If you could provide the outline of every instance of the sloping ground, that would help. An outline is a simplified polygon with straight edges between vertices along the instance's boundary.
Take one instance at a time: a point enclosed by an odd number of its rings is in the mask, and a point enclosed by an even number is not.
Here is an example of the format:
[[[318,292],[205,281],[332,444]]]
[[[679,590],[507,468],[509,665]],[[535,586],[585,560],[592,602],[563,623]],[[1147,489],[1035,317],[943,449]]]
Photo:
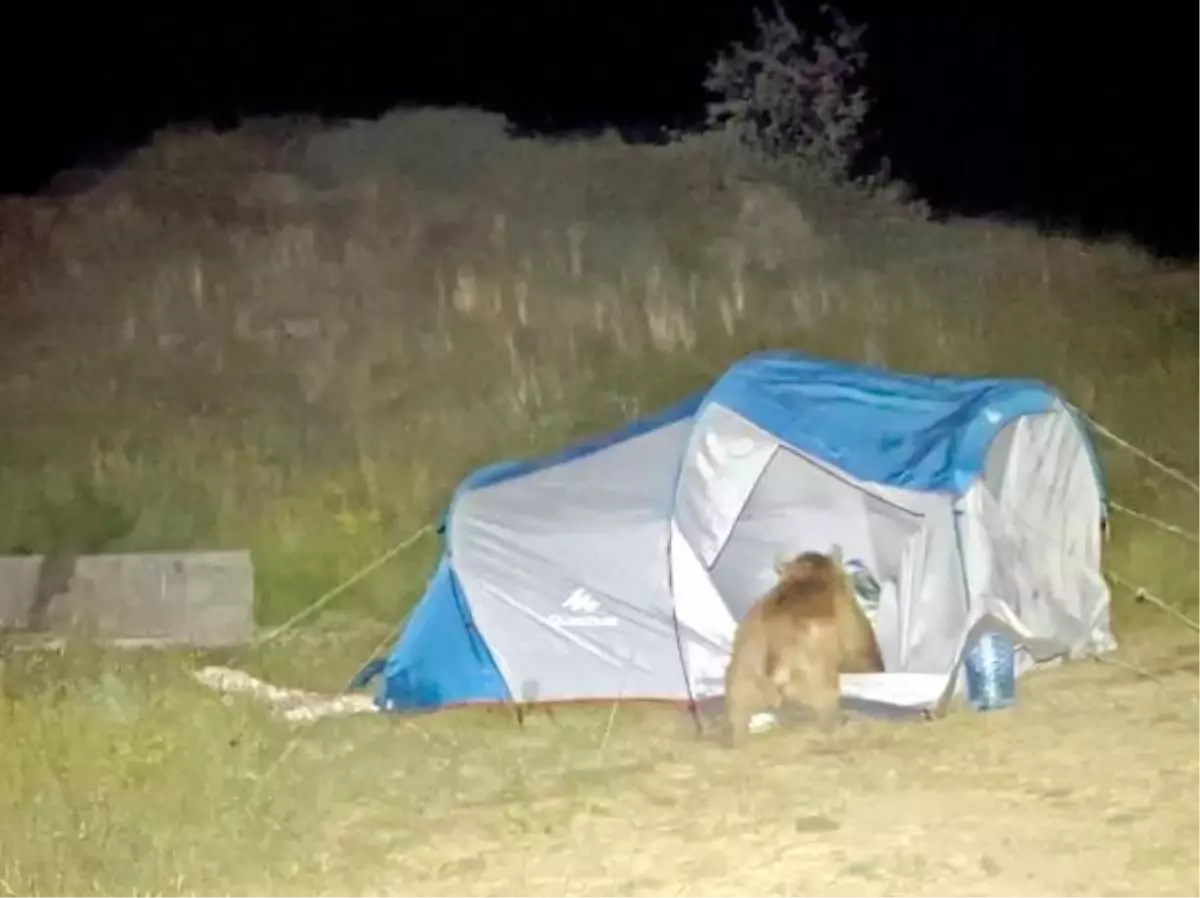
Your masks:
[[[422,786],[400,776],[383,791],[423,789],[429,802],[419,838],[387,811],[354,817],[353,830],[369,827],[380,851],[375,878],[350,888],[364,894],[520,895],[526,894],[1129,895],[1198,894],[1198,740],[1196,645],[1177,642],[1170,650],[1147,643],[1137,654],[1152,680],[1115,665],[1084,662],[1034,675],[1022,683],[1019,708],[982,715],[959,709],[940,722],[901,724],[856,720],[829,744],[801,731],[766,733],[742,753],[687,741],[684,723],[668,712],[636,713],[610,740],[601,769],[581,751],[546,770],[521,762],[520,741],[554,742],[556,723],[539,718],[537,736],[514,737],[512,756],[482,744],[461,761],[452,783],[440,778]],[[472,800],[467,796],[495,763],[517,765],[522,795]],[[409,836],[388,846],[392,823]],[[325,883],[328,895],[345,886]]]

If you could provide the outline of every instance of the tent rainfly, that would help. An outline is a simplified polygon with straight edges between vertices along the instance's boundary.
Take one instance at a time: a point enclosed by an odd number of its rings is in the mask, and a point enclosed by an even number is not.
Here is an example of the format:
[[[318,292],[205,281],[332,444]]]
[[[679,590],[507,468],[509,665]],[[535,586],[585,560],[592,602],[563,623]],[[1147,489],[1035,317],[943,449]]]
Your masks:
[[[880,644],[886,672],[841,676],[842,697],[896,710],[927,711],[964,687],[962,656],[984,628],[1002,629],[1016,640],[1018,676],[1039,662],[1114,649],[1108,587],[1101,573],[1101,536],[1107,508],[1101,475],[1083,423],[1061,397],[1039,381],[900,374],[782,352],[753,355],[735,364],[708,389],[655,416],[547,458],[483,467],[461,482],[443,519],[441,560],[399,638],[376,671],[382,675],[376,702],[383,710],[416,711],[469,703],[642,699],[695,702],[720,696],[736,623],[773,582],[776,557],[839,544]]]

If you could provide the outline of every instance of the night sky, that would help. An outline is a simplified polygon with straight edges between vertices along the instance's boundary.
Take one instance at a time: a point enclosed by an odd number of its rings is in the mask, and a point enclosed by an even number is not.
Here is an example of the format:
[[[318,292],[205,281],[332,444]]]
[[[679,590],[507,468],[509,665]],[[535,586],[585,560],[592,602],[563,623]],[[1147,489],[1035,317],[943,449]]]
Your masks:
[[[409,2],[388,4],[236,5],[122,4],[121,13],[41,7],[8,18],[3,70],[6,112],[0,191],[33,191],[63,166],[104,160],[169,122],[203,119],[223,127],[251,115],[304,112],[371,117],[399,104],[480,106],[502,112],[521,125],[550,130],[616,126],[632,131],[693,124],[703,109],[705,65],[731,41],[754,36],[750,2],[544,2]],[[1049,4],[843,0],[837,5],[850,21],[865,23],[877,150],[891,156],[893,172],[913,183],[937,207],[949,212],[1021,214],[1069,227],[1124,231],[1167,253],[1194,257],[1197,252],[1197,9],[1189,4]],[[814,19],[817,3],[783,2],[798,25]]]

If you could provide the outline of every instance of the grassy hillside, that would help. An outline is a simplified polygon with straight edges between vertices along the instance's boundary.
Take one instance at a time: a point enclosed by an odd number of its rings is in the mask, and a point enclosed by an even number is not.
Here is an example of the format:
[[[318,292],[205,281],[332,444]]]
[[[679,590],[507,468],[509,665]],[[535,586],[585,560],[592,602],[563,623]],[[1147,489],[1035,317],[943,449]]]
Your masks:
[[[680,398],[750,350],[782,346],[918,371],[1041,376],[1113,430],[1193,477],[1197,466],[1197,271],[1157,263],[1128,245],[1088,243],[994,222],[932,222],[900,203],[736,170],[718,139],[636,148],[606,137],[554,142],[508,139],[499,120],[478,113],[427,111],[334,129],[304,122],[254,123],[231,135],[168,133],[76,198],[4,201],[0,226],[0,551],[250,547],[257,570],[261,623],[282,620],[438,515],[457,480],[478,464],[550,450]],[[1035,881],[1044,892],[1153,894],[1195,889],[1196,794],[1195,646],[1190,634],[1135,626],[1165,618],[1118,597],[1118,628],[1126,653],[1154,676],[1082,663],[1034,677],[1011,714],[954,716],[929,727],[855,721],[828,747],[798,734],[767,734],[742,756],[692,739],[689,722],[657,709],[575,708],[517,729],[506,714],[452,712],[414,721],[390,714],[324,722],[301,736],[248,699],[221,699],[189,680],[194,657],[85,650],[0,656],[0,894],[635,894],[692,893],[1015,894]],[[336,621],[294,632],[238,663],[293,685],[339,687],[409,606],[430,573],[435,543],[428,538],[338,599]],[[1195,546],[1127,517],[1116,518],[1112,566],[1183,607],[1197,604]],[[1100,443],[1113,495],[1124,504],[1195,530],[1196,496],[1132,455]]]
[[[455,481],[479,463],[552,449],[677,399],[750,350],[782,346],[920,371],[1044,377],[1098,419],[1177,468],[1197,470],[1197,270],[1163,266],[1125,243],[1093,244],[984,220],[933,223],[900,203],[753,173],[736,177],[728,150],[714,137],[660,147],[629,146],[609,136],[553,142],[506,137],[502,119],[472,111],[421,111],[336,127],[300,121],[251,123],[235,133],[167,132],[80,196],[6,203],[0,252],[3,328],[0,383],[0,551],[250,547],[258,570],[261,622],[277,622],[440,513]],[[1196,603],[1194,546],[1118,517],[1112,563],[1173,601]],[[1141,462],[1103,447],[1114,496],[1124,503],[1194,529],[1196,497]],[[435,545],[428,539],[342,599],[344,609],[395,622],[423,585]]]

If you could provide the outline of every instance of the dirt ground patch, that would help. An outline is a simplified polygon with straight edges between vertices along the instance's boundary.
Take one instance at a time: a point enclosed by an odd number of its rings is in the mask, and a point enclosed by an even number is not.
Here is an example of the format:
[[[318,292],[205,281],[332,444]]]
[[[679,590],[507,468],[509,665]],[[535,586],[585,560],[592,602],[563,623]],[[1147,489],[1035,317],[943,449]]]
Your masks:
[[[696,736],[690,715],[662,705],[597,705],[529,714],[522,728],[507,709],[450,710],[428,715],[362,714],[291,723],[251,696],[222,695],[194,681],[191,662],[159,653],[13,655],[0,669],[0,725],[13,736],[0,744],[0,894],[491,895],[889,895],[1197,895],[1199,726],[1195,635],[1189,631],[1126,636],[1111,662],[1080,661],[1022,678],[1014,708],[980,715],[960,706],[936,722],[853,718],[831,738],[801,723],[752,737],[740,751]],[[308,667],[359,653],[332,643],[289,653]]]
[[[1021,682],[1018,707],[981,715],[960,708],[936,723],[855,720],[829,743],[808,730],[779,730],[755,737],[743,752],[689,740],[679,715],[666,710],[621,712],[602,759],[576,748],[553,773],[526,765],[519,792],[468,800],[469,786],[434,788],[421,836],[389,845],[388,831],[412,830],[385,811],[354,818],[354,828],[370,826],[381,850],[376,874],[360,885],[362,894],[512,895],[813,894],[842,895],[1143,895],[1198,894],[1198,738],[1196,644],[1153,640],[1120,653],[1153,679],[1116,665],[1085,661],[1031,675]],[[543,717],[504,747],[493,745],[492,761],[522,766],[519,738],[541,743],[566,725]],[[456,778],[469,782],[473,763],[464,758]]]

